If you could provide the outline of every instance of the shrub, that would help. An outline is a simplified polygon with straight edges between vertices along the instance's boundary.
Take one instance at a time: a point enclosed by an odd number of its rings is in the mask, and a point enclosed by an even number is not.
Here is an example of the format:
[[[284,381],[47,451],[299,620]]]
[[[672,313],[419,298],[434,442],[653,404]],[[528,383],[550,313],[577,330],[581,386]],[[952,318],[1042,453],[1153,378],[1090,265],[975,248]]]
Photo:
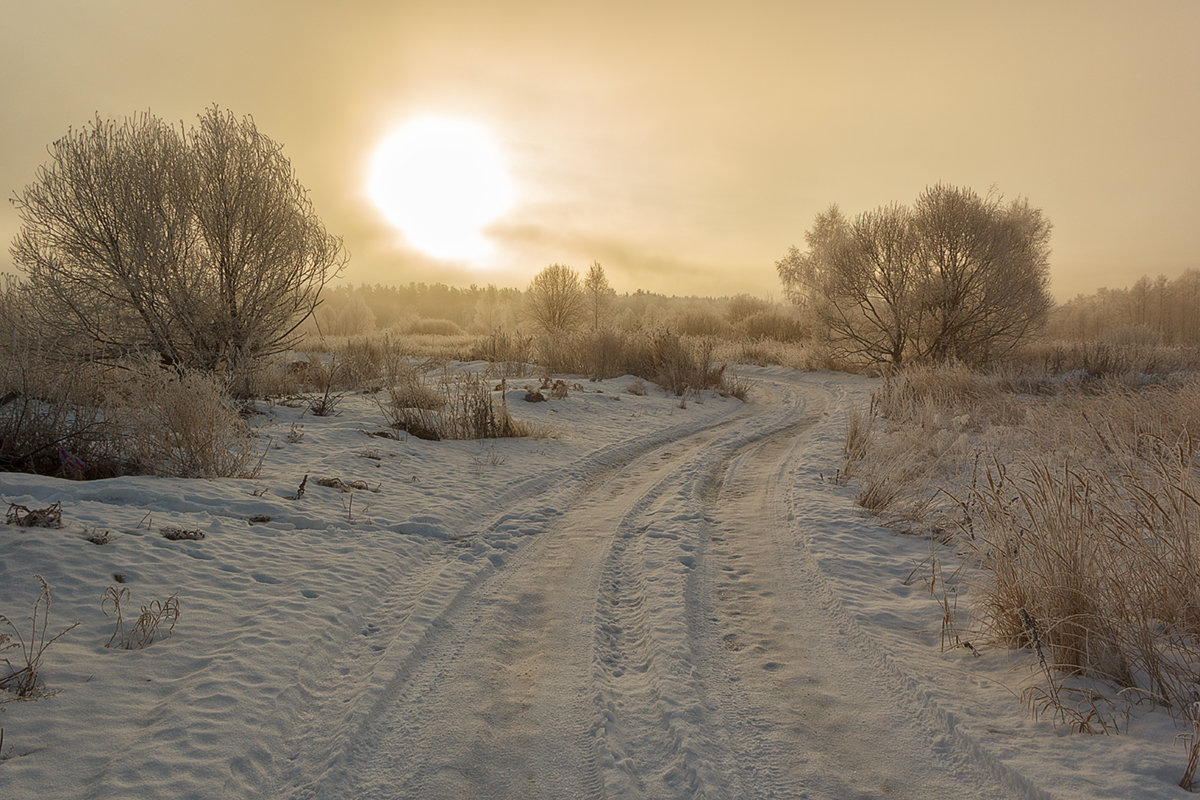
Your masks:
[[[1195,347],[1120,343],[1104,341],[1072,342],[1049,341],[1028,344],[1006,359],[1006,369],[1017,374],[1054,377],[1075,374],[1091,379],[1133,376],[1161,376],[1179,372],[1200,370],[1200,349]]]
[[[206,373],[169,371],[147,360],[129,362],[126,382],[105,401],[105,416],[119,433],[126,456],[144,472],[169,477],[247,477],[253,473],[258,455],[253,434],[216,377]]]
[[[770,310],[773,305],[767,301],[744,293],[729,298],[726,304],[725,313],[729,321],[735,324],[753,315]]]
[[[481,338],[472,349],[467,360],[484,360],[491,363],[517,366],[527,364],[533,360],[533,337],[497,330]],[[506,371],[506,374],[521,374],[519,369],[515,372]]]
[[[446,319],[425,318],[415,320],[407,326],[407,333],[421,335],[450,336],[457,336],[463,334],[463,329],[456,322]]]
[[[110,466],[116,455],[98,401],[96,384],[101,378],[99,370],[88,364],[69,366],[49,361],[35,343],[10,342],[0,353],[0,470],[20,470],[66,477],[100,477],[120,471]]]
[[[802,341],[810,337],[806,327],[795,315],[772,309],[764,309],[741,319],[738,325],[743,335],[753,340],[766,339],[783,342],[793,342]]]
[[[670,322],[670,328],[681,335],[701,337],[708,336],[714,337],[727,336],[730,328],[727,322],[718,314],[712,310],[693,309],[674,315]]]
[[[493,398],[490,386],[478,373],[466,372],[454,375],[443,374],[438,395],[442,402],[436,408],[423,408],[401,405],[403,395],[389,395],[389,403],[380,402],[380,408],[390,426],[419,438],[432,440],[502,438],[528,436],[535,433],[530,426],[516,421],[510,415],[503,394],[498,404]]]
[[[536,351],[538,355],[538,367],[543,372],[565,374],[577,374],[587,372],[580,346],[580,336],[567,332],[558,332],[556,333],[541,333],[536,340]]]
[[[713,344],[711,340],[701,340],[697,346],[693,347],[680,337],[668,332],[661,332],[653,337],[651,344],[653,367],[652,379],[670,393],[681,396],[689,389],[696,391],[721,386],[725,365],[718,367],[713,363]]]
[[[595,380],[601,380],[626,374],[628,362],[626,337],[616,332],[608,330],[599,330],[582,337],[580,349],[585,369],[581,370]]]

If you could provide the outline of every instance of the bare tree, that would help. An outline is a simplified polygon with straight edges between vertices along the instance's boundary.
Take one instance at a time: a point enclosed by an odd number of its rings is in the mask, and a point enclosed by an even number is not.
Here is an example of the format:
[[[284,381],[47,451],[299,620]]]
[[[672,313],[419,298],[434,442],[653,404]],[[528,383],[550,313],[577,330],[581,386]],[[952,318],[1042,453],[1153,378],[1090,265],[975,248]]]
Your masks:
[[[835,206],[819,216],[806,236],[809,251],[802,253],[793,247],[776,266],[789,298],[812,309],[841,353],[871,361],[898,364],[914,358],[984,360],[1012,348],[1045,319],[1051,303],[1047,289],[1049,222],[1023,199],[1004,205],[998,197],[981,198],[969,190],[938,185],[924,191],[913,210],[896,204],[846,220]]]
[[[176,132],[156,118],[144,114],[120,125],[97,118],[91,127],[69,133],[50,147],[51,161],[38,169],[35,181],[13,200],[22,218],[22,227],[10,248],[15,264],[26,272],[29,291],[24,293],[34,308],[30,318],[46,322],[45,330],[69,341],[85,341],[117,354],[130,349],[155,349],[166,361],[179,361],[168,298],[176,283],[187,280],[189,213],[180,191],[188,182],[182,143]]]
[[[592,332],[599,331],[601,326],[600,319],[615,294],[608,281],[603,268],[597,260],[591,264],[583,285],[587,295],[587,301],[592,317]]]
[[[923,252],[926,320],[922,350],[935,359],[955,358],[978,362],[1010,350],[1034,328],[1044,322],[1052,304],[1048,289],[1049,239],[1052,225],[1023,198],[1005,205],[998,196],[981,197],[969,189],[938,185],[926,189],[917,200],[914,219]]]
[[[345,262],[341,240],[326,233],[279,145],[258,132],[252,120],[212,107],[199,117],[199,127],[174,129],[149,113],[119,123],[98,118],[82,130],[72,130],[49,147],[50,161],[38,169],[34,182],[13,198],[23,224],[11,248],[14,263],[25,272],[27,293],[48,328],[111,357],[150,349],[167,364],[208,369],[233,366],[287,348],[298,325],[317,306],[321,290]]]
[[[843,355],[901,364],[920,324],[921,304],[917,301],[919,262],[910,211],[895,205],[858,215],[852,223],[845,219],[835,205],[820,216],[806,237],[810,250],[803,254],[794,248],[776,265],[790,298],[811,308]]]
[[[553,264],[542,270],[533,280],[528,289],[526,306],[528,315],[543,332],[551,334],[570,332],[578,329],[585,301],[578,274],[568,266]]]

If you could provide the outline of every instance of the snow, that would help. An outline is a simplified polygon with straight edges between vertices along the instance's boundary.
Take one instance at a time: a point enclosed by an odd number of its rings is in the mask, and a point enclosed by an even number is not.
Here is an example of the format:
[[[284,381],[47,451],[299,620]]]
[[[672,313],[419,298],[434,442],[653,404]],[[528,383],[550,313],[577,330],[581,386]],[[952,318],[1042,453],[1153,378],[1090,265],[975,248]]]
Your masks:
[[[748,402],[708,395],[685,404],[652,388],[642,397],[624,392],[632,377],[587,383],[564,399],[526,405],[517,389],[507,395],[514,416],[546,427],[546,437],[481,442],[440,442],[372,437],[385,423],[371,396],[348,396],[331,418],[276,404],[257,422],[266,456],[257,479],[194,480],[130,477],[84,483],[14,473],[0,473],[0,500],[36,508],[62,501],[63,529],[0,527],[0,612],[19,622],[28,615],[42,574],[52,588],[51,632],[81,623],[45,652],[45,695],[33,700],[0,699],[0,797],[114,798],[569,797],[1179,797],[1185,754],[1169,716],[1144,706],[1120,711],[1121,735],[1087,737],[1033,718],[1018,698],[1035,665],[1027,653],[940,648],[942,609],[924,582],[931,553],[952,571],[955,554],[879,527],[853,503],[855,488],[830,481],[840,462],[846,407],[866,401],[872,380],[838,374],[745,367],[754,385]],[[129,588],[131,608],[176,595],[182,612],[172,635],[137,651],[105,648],[114,627],[99,601],[110,584]],[[168,541],[159,532],[169,526],[205,532],[198,541]],[[317,485],[320,477],[366,482],[367,491]],[[83,536],[110,530],[112,542],[95,546]]]

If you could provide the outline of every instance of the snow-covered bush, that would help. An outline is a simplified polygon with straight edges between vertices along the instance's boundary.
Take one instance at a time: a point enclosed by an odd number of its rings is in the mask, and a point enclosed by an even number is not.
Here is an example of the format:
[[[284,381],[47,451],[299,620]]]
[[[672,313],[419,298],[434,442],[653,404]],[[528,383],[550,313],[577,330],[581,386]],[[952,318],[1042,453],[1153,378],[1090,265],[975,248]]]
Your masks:
[[[127,379],[107,392],[104,405],[105,416],[112,436],[118,440],[126,460],[140,472],[169,477],[250,477],[260,456],[254,435],[215,375],[198,372],[179,372],[163,368],[147,359],[128,364]]]

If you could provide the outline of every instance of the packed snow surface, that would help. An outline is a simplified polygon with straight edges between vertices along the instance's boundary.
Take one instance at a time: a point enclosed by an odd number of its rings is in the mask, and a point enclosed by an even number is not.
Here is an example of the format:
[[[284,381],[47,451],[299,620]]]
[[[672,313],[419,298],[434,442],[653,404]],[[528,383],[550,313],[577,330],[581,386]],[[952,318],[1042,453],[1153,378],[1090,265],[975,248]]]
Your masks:
[[[41,574],[52,588],[50,633],[81,623],[44,652],[42,697],[26,701],[0,696],[0,798],[1043,798],[1161,798],[1190,796],[1177,786],[1186,758],[1164,713],[1133,707],[1116,736],[1085,736],[1032,717],[1018,697],[1035,666],[1027,653],[940,647],[942,607],[927,586],[931,543],[882,529],[853,503],[855,488],[837,483],[847,407],[867,401],[870,379],[749,367],[750,401],[707,395],[681,404],[651,386],[645,397],[627,393],[631,378],[581,383],[567,398],[531,405],[509,392],[513,415],[544,427],[549,436],[480,442],[435,442],[377,437],[385,421],[371,396],[348,396],[332,418],[277,404],[256,421],[265,456],[257,479],[195,480],[130,477],[84,483],[22,474],[0,473],[0,499],[35,509],[62,502],[62,529],[0,527],[0,612],[26,627]],[[108,586],[129,589],[124,613],[177,595],[181,616],[171,635],[135,651],[106,647],[116,622],[100,606]],[[171,541],[162,528],[202,531],[203,539]],[[84,537],[106,531],[112,541],[98,546]]]

